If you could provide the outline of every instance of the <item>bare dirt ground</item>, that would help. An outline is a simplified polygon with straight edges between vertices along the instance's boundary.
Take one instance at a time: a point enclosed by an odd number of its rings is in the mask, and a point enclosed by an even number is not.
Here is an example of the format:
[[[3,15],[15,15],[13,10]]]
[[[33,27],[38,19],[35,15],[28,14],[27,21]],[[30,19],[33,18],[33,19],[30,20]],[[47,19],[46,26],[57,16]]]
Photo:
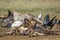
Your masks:
[[[60,35],[52,35],[44,36],[32,37],[25,36],[17,35],[5,35],[5,33],[11,29],[7,28],[1,28],[0,26],[0,40],[60,40]]]

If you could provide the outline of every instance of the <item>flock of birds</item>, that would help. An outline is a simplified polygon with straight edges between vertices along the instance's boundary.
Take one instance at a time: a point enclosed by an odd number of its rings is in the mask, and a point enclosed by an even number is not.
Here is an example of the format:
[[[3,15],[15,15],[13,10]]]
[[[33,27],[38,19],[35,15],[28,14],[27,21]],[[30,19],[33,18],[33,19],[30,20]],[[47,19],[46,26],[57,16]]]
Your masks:
[[[8,32],[5,33],[8,34],[15,34],[16,35],[18,33],[22,35],[36,36],[43,35],[47,35],[56,34],[54,35],[59,34],[51,30],[54,26],[56,23],[58,27],[59,25],[60,27],[60,20],[54,19],[57,17],[55,16],[50,20],[49,21],[47,24],[45,24],[41,21],[43,20],[40,20],[33,15],[31,14],[27,14],[21,15],[14,11],[10,11],[9,9],[8,14],[8,16],[6,17],[0,17],[0,26],[3,27],[11,28],[12,29]]]

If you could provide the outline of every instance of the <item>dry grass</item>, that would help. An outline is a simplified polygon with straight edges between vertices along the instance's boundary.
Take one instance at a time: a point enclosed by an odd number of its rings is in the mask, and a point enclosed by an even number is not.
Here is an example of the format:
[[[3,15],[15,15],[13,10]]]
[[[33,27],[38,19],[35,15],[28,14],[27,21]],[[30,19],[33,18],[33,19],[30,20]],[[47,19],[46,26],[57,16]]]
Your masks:
[[[55,36],[57,35],[53,36],[55,35],[51,36],[53,35],[49,36],[45,36],[33,37],[21,36],[11,36],[1,37],[0,40],[60,40],[60,36]]]
[[[51,15],[49,16],[57,15],[59,18],[60,14],[59,16],[60,12],[60,0],[0,0],[0,14],[4,15],[3,14],[6,16],[7,12],[7,10],[15,10],[23,14],[25,13],[29,13],[30,12],[36,16],[37,17],[40,11],[43,11],[43,17],[48,13]]]

